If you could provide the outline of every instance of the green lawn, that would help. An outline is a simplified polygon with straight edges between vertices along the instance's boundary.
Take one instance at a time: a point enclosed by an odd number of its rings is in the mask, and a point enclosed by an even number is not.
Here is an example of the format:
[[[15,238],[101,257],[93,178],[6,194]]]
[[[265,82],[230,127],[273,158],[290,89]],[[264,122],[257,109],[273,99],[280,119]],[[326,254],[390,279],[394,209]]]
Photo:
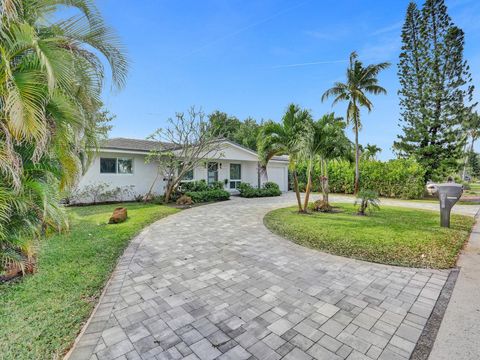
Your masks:
[[[405,200],[410,202],[427,203],[434,203],[439,205],[439,200],[434,198],[426,198],[422,199],[417,199]],[[477,201],[460,200],[454,205],[479,205],[480,203]]]
[[[472,190],[478,192],[480,192],[480,183],[471,183],[469,184],[471,189]]]
[[[102,205],[72,208],[68,210],[71,217],[71,231],[66,234],[52,236],[42,242],[39,251],[39,268],[36,274],[25,278],[19,282],[0,285],[0,359],[45,359],[60,358],[69,349],[82,326],[89,316],[120,255],[132,237],[147,225],[159,219],[179,211],[170,207],[148,204],[129,203],[124,205],[128,210],[128,218],[126,222],[116,225],[106,225],[108,219],[116,205]]]
[[[368,216],[358,216],[352,204],[334,204],[340,212],[336,213],[328,213],[298,214],[295,207],[279,209],[268,213],[264,219],[265,224],[271,231],[287,238],[299,244],[334,254],[373,262],[416,267],[449,268],[455,265],[458,252],[468,237],[474,222],[472,217],[456,215],[452,215],[451,228],[447,229],[439,227],[439,216],[437,212],[386,206],[381,206],[381,210],[374,212]]]

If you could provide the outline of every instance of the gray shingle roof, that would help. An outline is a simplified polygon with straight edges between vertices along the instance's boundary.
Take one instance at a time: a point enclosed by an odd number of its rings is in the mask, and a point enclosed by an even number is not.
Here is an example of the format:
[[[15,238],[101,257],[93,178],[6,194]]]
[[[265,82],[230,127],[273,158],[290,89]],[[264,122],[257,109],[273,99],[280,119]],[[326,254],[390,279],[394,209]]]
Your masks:
[[[175,148],[174,144],[156,141],[152,140],[148,140],[128,138],[112,138],[103,141],[100,145],[100,148],[104,149],[127,150],[134,151],[147,152],[152,150],[171,149]],[[284,155],[280,156],[274,156],[271,160],[284,161],[288,161],[288,156]],[[241,145],[228,140],[224,140],[249,151],[256,152]]]
[[[152,140],[148,140],[125,138],[113,138],[105,140],[101,143],[100,147],[103,149],[131,150],[134,151],[147,151],[165,149],[169,149],[173,147],[173,144],[165,143],[157,141]]]

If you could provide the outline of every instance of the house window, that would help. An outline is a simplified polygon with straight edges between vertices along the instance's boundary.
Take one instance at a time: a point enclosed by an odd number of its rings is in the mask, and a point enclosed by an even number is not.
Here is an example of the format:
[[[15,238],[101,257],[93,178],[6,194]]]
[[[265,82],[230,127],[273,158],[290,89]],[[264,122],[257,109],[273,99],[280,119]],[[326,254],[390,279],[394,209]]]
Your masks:
[[[190,181],[194,179],[194,170],[192,169],[188,171],[183,175],[182,180],[183,181]]]
[[[236,189],[241,182],[241,164],[230,164],[230,189]]]
[[[116,173],[116,158],[101,158],[100,161],[100,173]]]
[[[182,181],[192,181],[194,178],[194,170],[192,169],[186,172],[185,172],[181,180]],[[177,171],[177,175],[179,175],[184,168],[184,164],[185,166],[187,165],[182,162],[180,162]]]
[[[109,174],[133,174],[133,159],[123,158],[100,158],[100,173]]]
[[[132,174],[133,172],[133,163],[132,159],[119,158],[117,159],[118,169],[118,173],[121,174]]]

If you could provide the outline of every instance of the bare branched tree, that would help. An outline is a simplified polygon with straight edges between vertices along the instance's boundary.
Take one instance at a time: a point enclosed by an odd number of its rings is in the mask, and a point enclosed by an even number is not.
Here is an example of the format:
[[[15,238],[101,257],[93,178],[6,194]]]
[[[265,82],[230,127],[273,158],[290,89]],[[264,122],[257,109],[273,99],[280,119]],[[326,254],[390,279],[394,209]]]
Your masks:
[[[174,118],[168,119],[168,124],[166,128],[157,130],[148,138],[158,141],[158,147],[150,152],[147,158],[146,162],[155,162],[159,165],[157,175],[152,184],[146,198],[150,198],[156,182],[161,176],[166,182],[165,195],[165,202],[169,201],[171,196],[180,184],[187,173],[213,159],[218,159],[222,157],[222,132],[215,128],[215,134],[211,131],[209,123],[203,111],[191,107],[187,113],[176,113]]]

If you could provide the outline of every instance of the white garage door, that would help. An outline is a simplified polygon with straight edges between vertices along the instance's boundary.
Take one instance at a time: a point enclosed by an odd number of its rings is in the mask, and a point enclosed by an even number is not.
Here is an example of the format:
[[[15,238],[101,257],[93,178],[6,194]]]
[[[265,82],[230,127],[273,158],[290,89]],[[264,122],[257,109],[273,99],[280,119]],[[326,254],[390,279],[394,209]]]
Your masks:
[[[277,183],[279,186],[281,191],[285,192],[288,191],[288,183],[287,167],[285,166],[280,167],[276,166],[268,166],[267,168],[268,180]]]

